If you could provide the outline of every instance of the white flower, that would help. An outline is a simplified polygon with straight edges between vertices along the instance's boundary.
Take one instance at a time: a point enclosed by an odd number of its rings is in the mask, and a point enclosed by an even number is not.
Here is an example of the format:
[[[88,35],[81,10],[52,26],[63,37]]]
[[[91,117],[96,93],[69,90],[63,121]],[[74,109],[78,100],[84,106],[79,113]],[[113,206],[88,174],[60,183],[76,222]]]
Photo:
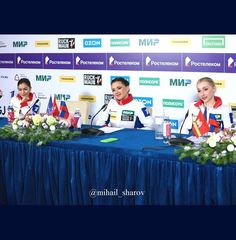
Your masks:
[[[216,133],[218,134],[215,134],[215,136],[213,135],[216,142],[220,142],[221,138],[221,134],[220,133]]]
[[[32,118],[32,122],[33,120],[34,125],[39,126],[41,122],[42,123],[43,122],[43,118],[38,114],[34,115]]]
[[[49,126],[54,125],[58,122],[57,121],[53,116],[48,116],[46,120],[46,122]]]
[[[40,140],[37,144],[37,146],[41,146],[43,142],[41,141]]]
[[[216,142],[214,138],[210,139],[211,137],[207,140],[207,141],[210,147],[212,148],[216,147]]]
[[[236,136],[235,135],[231,137],[231,140],[236,147]]]
[[[45,129],[48,129],[48,125],[46,123],[42,123],[42,127]]]
[[[21,120],[20,119],[17,123],[18,126],[23,126],[23,121]]]
[[[233,144],[230,144],[227,146],[227,150],[230,152],[234,151],[234,145]]]
[[[18,129],[18,125],[14,124],[12,126],[13,130],[17,130]]]
[[[218,155],[217,152],[214,152],[212,156],[212,157],[216,157]]]
[[[226,156],[227,152],[226,150],[223,150],[220,155],[221,156],[223,157]]]
[[[185,146],[184,149],[186,151],[191,150],[191,147],[189,146]]]
[[[50,128],[51,131],[55,131],[56,127],[53,125],[51,125]]]
[[[198,151],[194,152],[194,156],[198,156],[200,153],[201,152]]]

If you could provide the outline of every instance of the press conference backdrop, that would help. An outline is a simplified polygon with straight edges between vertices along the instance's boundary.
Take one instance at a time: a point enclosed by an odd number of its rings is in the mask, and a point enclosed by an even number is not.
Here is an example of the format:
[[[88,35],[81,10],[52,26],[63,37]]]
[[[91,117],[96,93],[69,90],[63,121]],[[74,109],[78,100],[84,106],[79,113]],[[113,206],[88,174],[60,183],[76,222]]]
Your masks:
[[[0,35],[0,117],[7,116],[7,107],[11,97],[17,93],[17,81],[25,76],[31,80],[33,90],[42,102],[41,111],[45,113],[50,95],[55,96],[57,100],[74,101],[91,101],[91,106],[87,123],[89,123],[91,116],[97,112],[103,104],[108,102],[111,97],[110,83],[113,78],[122,76],[130,82],[131,92],[136,99],[145,103],[146,107],[151,107],[153,116],[158,108],[163,108],[170,117],[173,132],[177,132],[190,103],[196,99],[196,82],[199,78],[207,76],[214,79],[218,88],[217,95],[222,97],[224,103],[236,108],[236,97],[234,89],[236,89],[236,35],[147,35],[137,34],[133,35],[99,34],[46,35]]]

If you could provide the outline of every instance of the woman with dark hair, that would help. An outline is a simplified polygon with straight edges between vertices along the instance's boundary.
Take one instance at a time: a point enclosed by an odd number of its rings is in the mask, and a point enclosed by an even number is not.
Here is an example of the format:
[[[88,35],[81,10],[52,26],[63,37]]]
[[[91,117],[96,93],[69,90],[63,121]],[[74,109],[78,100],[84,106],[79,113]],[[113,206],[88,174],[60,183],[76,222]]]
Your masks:
[[[14,118],[20,117],[20,118],[25,116],[27,114],[34,114],[39,113],[40,107],[40,102],[39,100],[34,93],[31,92],[31,84],[28,78],[23,78],[18,81],[17,86],[18,90],[18,94],[10,99],[10,106],[12,106],[14,111]]]
[[[133,98],[132,94],[128,93],[130,92],[129,82],[125,79],[120,77],[112,80],[111,84],[111,88],[114,99],[111,99],[105,111],[101,115],[97,122],[97,125],[116,127],[129,128],[140,128],[153,129],[154,121],[149,112],[143,103],[138,101]]]

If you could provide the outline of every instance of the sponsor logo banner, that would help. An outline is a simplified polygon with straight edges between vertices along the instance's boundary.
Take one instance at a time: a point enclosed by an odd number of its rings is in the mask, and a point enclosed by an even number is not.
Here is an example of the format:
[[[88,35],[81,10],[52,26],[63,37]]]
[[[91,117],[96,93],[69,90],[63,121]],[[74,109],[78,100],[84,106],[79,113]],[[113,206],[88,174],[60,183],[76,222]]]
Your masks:
[[[190,72],[224,72],[224,54],[212,53],[183,53],[183,71]]]
[[[104,94],[104,104],[108,104],[110,100],[114,98],[112,94]]]
[[[75,38],[58,38],[58,49],[75,49]]]
[[[225,72],[230,73],[236,73],[236,54],[225,54]]]
[[[145,97],[135,97],[133,98],[140,102],[143,102],[146,107],[152,107],[153,105],[153,98]]]
[[[81,53],[77,54],[74,54],[74,69],[81,69],[98,70],[106,70],[106,54],[104,53]]]
[[[54,94],[54,95],[57,101],[58,100],[62,100],[66,101],[70,99],[71,99],[71,95],[69,94]]]
[[[174,119],[170,119],[171,129],[178,129],[179,125],[178,124],[178,120]]]
[[[14,68],[15,66],[15,54],[0,54],[0,68]]]
[[[170,39],[169,40],[169,45],[174,46],[179,46],[177,47],[182,46],[190,46],[191,44],[191,39],[189,38],[172,38]]]
[[[159,39],[155,38],[147,38],[145,39],[139,39],[139,46],[146,46],[144,47],[151,46],[157,46],[155,45],[159,44]]]
[[[0,48],[7,47],[7,44],[5,42],[1,41],[0,42]]]
[[[146,77],[140,77],[139,80],[139,85],[148,86],[160,86],[160,78]]]
[[[59,78],[59,82],[66,82],[71,83],[72,82],[76,82],[76,77],[74,76],[60,76]]]
[[[43,65],[42,60],[42,54],[34,53],[29,54],[21,53],[15,55],[16,59],[16,68],[30,68],[37,69],[42,68]]]
[[[96,102],[96,96],[95,96],[81,95],[83,96],[79,96],[79,101],[85,101],[92,102]]]
[[[26,47],[28,44],[28,42],[26,41],[13,41],[13,48],[17,47],[18,48]]]
[[[84,74],[84,85],[102,85],[102,75],[100,74]]]
[[[143,53],[143,70],[146,71],[181,71],[181,54],[179,53]]]
[[[186,86],[190,85],[192,81],[189,79],[170,79],[170,86]]]
[[[203,36],[202,39],[202,48],[225,48],[225,36]]]
[[[102,46],[102,42],[101,38],[90,38],[86,39],[83,39],[83,47],[86,48],[101,48]]]
[[[52,76],[50,75],[36,75],[36,81],[48,81],[52,79]]]
[[[59,54],[53,53],[49,53],[47,54],[43,54],[44,64],[44,68],[47,69],[73,69],[73,54],[69,53]]]
[[[130,45],[130,39],[121,38],[119,39],[110,39],[110,47],[129,47]]]
[[[35,47],[50,47],[50,41],[46,41],[45,39],[45,41],[41,40],[39,41],[35,41]]]
[[[225,88],[225,80],[214,80],[216,86],[220,88]]]
[[[163,99],[163,107],[167,107],[178,108],[184,108],[184,100],[170,99]]]
[[[107,55],[107,59],[108,63],[107,68],[109,70],[142,70],[142,54],[140,53],[108,53]]]

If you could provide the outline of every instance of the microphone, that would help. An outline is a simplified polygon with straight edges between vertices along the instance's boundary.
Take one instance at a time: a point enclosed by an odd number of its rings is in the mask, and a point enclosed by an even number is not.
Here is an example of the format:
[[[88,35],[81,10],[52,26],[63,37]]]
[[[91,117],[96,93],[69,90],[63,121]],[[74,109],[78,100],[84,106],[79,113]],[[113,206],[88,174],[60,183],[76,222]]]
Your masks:
[[[22,119],[24,119],[28,113],[39,101],[39,99],[37,99],[30,107],[24,115]]]
[[[89,135],[97,135],[104,134],[104,131],[100,130],[96,128],[93,128],[92,125],[94,119],[98,114],[100,112],[103,110],[105,111],[106,107],[107,109],[107,104],[104,104],[96,114],[92,117],[90,126],[89,128],[85,128],[81,130],[82,134]]]
[[[184,120],[180,128],[180,137],[178,138],[172,138],[168,140],[169,144],[172,145],[185,145],[189,144],[193,145],[194,144],[191,140],[181,137],[182,131],[183,126],[189,114],[189,109],[185,115]]]

